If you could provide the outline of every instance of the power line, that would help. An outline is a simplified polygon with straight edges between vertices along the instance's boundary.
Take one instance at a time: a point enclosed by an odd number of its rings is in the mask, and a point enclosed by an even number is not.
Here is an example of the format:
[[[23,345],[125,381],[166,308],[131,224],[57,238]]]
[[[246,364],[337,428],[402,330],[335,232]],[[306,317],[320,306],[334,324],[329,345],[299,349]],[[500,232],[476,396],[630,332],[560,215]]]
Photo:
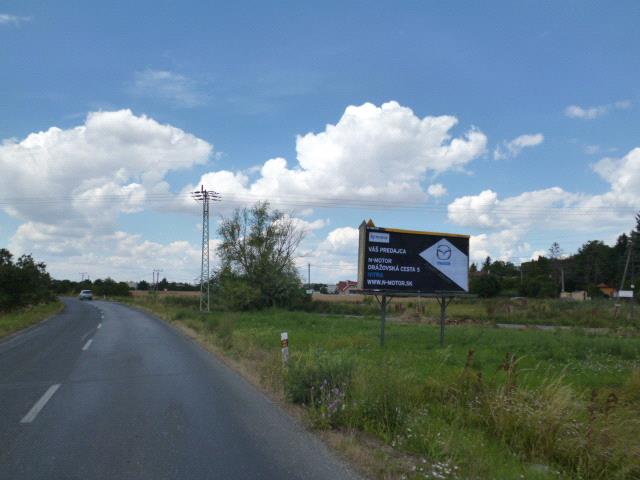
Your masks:
[[[371,200],[352,197],[324,197],[310,198],[306,196],[281,194],[269,201],[274,205],[320,208],[339,208],[343,209],[364,208],[388,210],[420,210],[438,212],[450,212],[452,204],[444,205],[438,205],[415,201]],[[544,206],[539,207],[527,205],[504,205],[485,202],[486,203],[474,203],[474,207],[490,209],[485,213],[510,214],[517,216],[527,216],[538,215],[551,216],[561,212],[565,215],[574,216],[590,216],[596,213],[611,214],[613,207],[609,206],[597,207],[593,206],[587,207],[572,205]],[[68,195],[58,195],[45,197],[39,196],[4,197],[0,199],[0,206],[7,206],[23,204],[53,205],[76,200],[78,196]],[[193,196],[193,192],[183,193],[168,193],[146,193],[140,204],[159,202],[164,203],[171,201],[184,199]],[[261,196],[245,194],[225,197],[225,203],[231,205],[244,205],[266,200]],[[105,194],[93,198],[108,203],[116,203],[130,198],[130,194]],[[621,215],[625,213],[635,213],[638,208],[627,206],[621,206],[617,208]]]

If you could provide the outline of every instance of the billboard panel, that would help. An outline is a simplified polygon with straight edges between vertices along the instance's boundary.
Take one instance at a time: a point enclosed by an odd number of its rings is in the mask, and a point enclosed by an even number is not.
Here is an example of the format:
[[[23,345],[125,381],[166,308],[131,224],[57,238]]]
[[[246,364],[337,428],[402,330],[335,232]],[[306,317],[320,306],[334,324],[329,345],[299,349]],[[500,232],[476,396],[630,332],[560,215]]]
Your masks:
[[[397,291],[424,293],[468,293],[469,247],[469,236],[465,235],[429,232],[422,232],[378,227],[363,222],[360,229],[358,277],[358,288],[362,290]]]

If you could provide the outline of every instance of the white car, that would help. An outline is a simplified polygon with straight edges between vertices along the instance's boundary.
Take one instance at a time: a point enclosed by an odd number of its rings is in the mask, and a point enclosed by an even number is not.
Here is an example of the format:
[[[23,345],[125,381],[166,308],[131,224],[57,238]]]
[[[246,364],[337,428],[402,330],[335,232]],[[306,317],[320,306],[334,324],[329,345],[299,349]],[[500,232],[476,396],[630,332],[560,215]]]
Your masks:
[[[93,299],[93,295],[91,290],[82,290],[79,295],[79,300],[91,300]]]

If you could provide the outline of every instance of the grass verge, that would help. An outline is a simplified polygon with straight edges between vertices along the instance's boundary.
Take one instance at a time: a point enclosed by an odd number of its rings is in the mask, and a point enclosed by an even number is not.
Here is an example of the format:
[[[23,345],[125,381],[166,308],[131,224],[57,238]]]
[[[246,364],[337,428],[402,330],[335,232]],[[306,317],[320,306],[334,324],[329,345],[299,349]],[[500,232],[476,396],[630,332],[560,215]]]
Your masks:
[[[272,310],[259,312],[199,314],[192,299],[142,299],[129,300],[195,332],[232,362],[242,365],[254,380],[285,400],[299,406],[306,420],[372,478],[411,478],[544,479],[555,478],[612,479],[640,479],[640,339],[636,336],[592,335],[581,329],[565,331],[512,331],[472,325],[456,326],[447,329],[447,348],[438,349],[438,328],[422,324],[392,324],[388,326],[387,346],[383,350],[377,344],[378,320],[371,317],[360,318]],[[288,368],[282,368],[279,349],[279,333],[289,332],[291,357]]]
[[[0,313],[0,338],[4,337],[38,323],[55,314],[60,312],[64,306],[58,299],[54,301],[46,304],[37,305],[27,308],[5,313]]]

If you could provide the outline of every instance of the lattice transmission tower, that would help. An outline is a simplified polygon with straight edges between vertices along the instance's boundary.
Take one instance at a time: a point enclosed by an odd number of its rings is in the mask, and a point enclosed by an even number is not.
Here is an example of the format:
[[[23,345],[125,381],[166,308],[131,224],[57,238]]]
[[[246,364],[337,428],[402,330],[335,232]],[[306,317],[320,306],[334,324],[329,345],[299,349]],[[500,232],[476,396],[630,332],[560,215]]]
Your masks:
[[[209,205],[210,201],[219,201],[220,197],[217,192],[205,190],[203,184],[200,190],[192,192],[192,196],[196,201],[201,202],[203,206],[202,215],[202,249],[201,262],[200,285],[200,311],[210,311],[210,287],[209,248]]]

